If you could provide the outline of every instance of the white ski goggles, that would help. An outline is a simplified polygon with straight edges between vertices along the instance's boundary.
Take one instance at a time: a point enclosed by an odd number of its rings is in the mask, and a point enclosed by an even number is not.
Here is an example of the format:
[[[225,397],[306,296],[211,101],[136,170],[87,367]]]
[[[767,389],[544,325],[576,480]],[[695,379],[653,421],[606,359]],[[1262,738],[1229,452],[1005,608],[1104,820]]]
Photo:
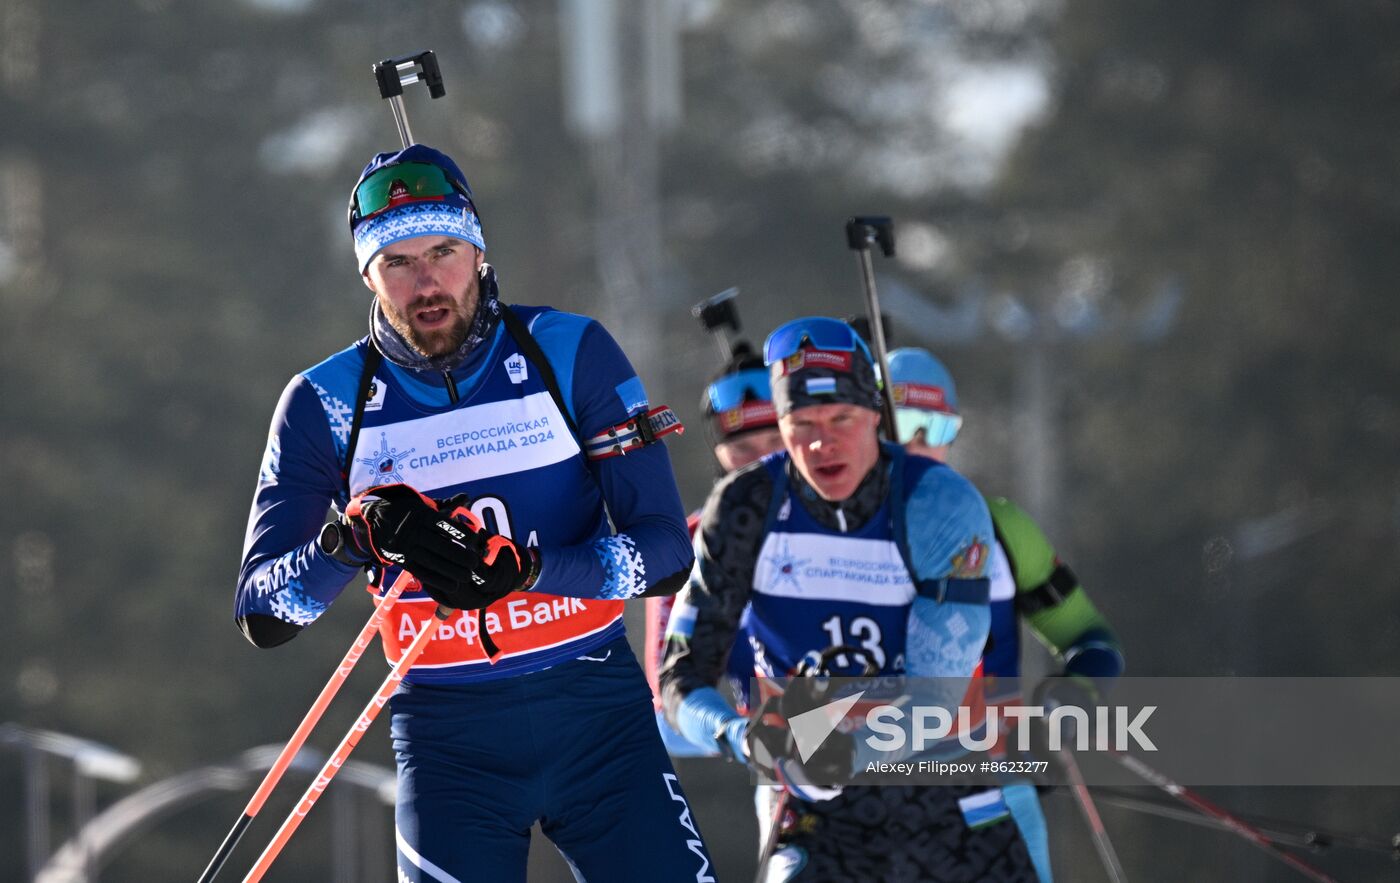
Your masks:
[[[912,408],[897,408],[895,414],[896,433],[900,444],[906,444],[913,440],[919,430],[924,430],[924,444],[935,447],[951,444],[962,426],[962,417],[958,414]]]

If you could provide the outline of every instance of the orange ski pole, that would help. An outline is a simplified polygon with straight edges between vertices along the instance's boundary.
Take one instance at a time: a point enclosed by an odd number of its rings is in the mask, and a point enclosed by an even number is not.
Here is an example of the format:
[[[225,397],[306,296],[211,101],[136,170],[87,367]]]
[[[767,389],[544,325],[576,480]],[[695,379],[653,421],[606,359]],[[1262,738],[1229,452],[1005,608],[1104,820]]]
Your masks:
[[[425,620],[419,633],[366,706],[358,719],[325,764],[298,804],[289,815],[245,879],[243,883],[255,883],[261,879],[356,745],[363,734],[371,725],[408,670],[412,666],[435,635],[438,623],[444,622],[455,611],[439,604],[434,612],[433,619]]]
[[[404,570],[390,587],[332,675],[253,795],[243,813],[224,840],[213,858],[200,877],[197,883],[211,883],[303,745],[334,697],[372,641],[388,611],[406,589],[416,581]]]

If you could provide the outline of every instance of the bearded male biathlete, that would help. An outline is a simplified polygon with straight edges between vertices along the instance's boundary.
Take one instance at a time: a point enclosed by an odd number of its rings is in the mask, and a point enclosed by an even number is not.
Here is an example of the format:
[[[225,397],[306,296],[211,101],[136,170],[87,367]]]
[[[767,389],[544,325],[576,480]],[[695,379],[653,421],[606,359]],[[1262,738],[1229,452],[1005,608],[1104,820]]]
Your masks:
[[[881,396],[870,350],[848,325],[835,319],[805,318],[785,324],[768,336],[764,351],[785,449],[720,480],[703,510],[695,571],[670,616],[667,651],[660,678],[667,715],[680,734],[698,744],[709,744],[745,763],[754,763],[746,735],[752,728],[715,689],[738,628],[750,637],[757,674],[770,677],[791,675],[808,654],[841,644],[862,649],[883,673],[967,680],[974,673],[988,634],[990,617],[984,568],[994,535],[983,496],[953,469],[878,441]],[[856,784],[825,801],[799,787],[792,790],[766,880],[976,880],[1024,854],[1025,846],[1006,827],[952,832],[932,824],[970,790],[962,787],[862,787]],[[766,822],[776,789],[759,788],[760,826]]]
[[[291,379],[276,409],[250,515],[236,599],[236,622],[259,648],[282,644],[318,618],[362,569],[370,569],[372,592],[382,594],[405,567],[423,584],[393,605],[381,632],[387,657],[395,661],[439,603],[459,611],[446,621],[390,702],[398,776],[396,836],[399,881],[525,881],[531,825],[538,823],[582,880],[706,881],[714,878],[707,852],[655,727],[648,686],[622,632],[624,599],[673,593],[683,585],[694,561],[669,458],[658,438],[677,427],[670,409],[654,408],[624,354],[600,324],[583,316],[501,303],[470,190],[457,164],[436,149],[415,145],[373,157],[351,195],[350,221],[360,273],[372,293],[368,336]]]

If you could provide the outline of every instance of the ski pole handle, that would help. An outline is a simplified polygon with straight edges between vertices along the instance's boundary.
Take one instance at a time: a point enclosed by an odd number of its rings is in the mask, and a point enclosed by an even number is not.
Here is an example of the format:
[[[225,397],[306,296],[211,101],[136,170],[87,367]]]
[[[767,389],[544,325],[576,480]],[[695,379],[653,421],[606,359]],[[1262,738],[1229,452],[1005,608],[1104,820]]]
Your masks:
[[[199,879],[197,883],[212,883],[245,832],[300,750],[336,694],[373,640],[388,612],[400,596],[416,580],[404,570],[381,599],[373,613],[277,758],[248,803],[242,815],[230,831]]]
[[[878,244],[884,257],[893,257],[895,253],[895,244],[893,222],[888,216],[853,216],[846,223],[847,246],[856,251],[869,251],[872,244]]]
[[[739,293],[738,287],[731,287],[695,305],[691,310],[692,314],[714,338],[719,348],[722,360],[728,362],[734,355],[734,341],[732,336],[740,331],[740,324],[734,300]]]
[[[425,50],[417,53],[386,59],[377,63],[373,67],[379,86],[381,97],[386,99],[396,95],[403,95],[403,85],[410,85],[422,81],[427,86],[431,98],[436,99],[445,95],[445,87],[435,54],[432,50]]]
[[[354,749],[406,674],[438,631],[438,625],[447,620],[453,611],[439,604],[431,618],[423,622],[420,631],[363,710],[360,716],[333,753],[245,878],[243,883],[255,883],[261,879]]]
[[[418,53],[386,59],[374,64],[373,69],[381,98],[388,100],[403,147],[406,148],[415,142],[408,121],[402,95],[404,86],[421,82],[425,84],[432,100],[445,95],[445,87],[435,54],[432,50],[425,50]]]
[[[898,444],[887,356],[887,349],[873,269],[871,246],[878,245],[885,258],[895,255],[893,220],[886,216],[853,216],[846,222],[845,229],[848,247],[856,251],[864,289],[867,315],[871,331],[871,342],[883,386],[882,405],[882,424],[889,440]]]

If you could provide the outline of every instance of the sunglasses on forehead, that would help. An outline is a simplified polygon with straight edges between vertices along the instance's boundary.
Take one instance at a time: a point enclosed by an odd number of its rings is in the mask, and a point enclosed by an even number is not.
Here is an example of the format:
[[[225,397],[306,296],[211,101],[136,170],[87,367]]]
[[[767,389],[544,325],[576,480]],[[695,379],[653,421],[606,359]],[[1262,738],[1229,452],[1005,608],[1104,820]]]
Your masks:
[[[716,380],[707,387],[707,394],[710,405],[715,413],[722,413],[739,407],[749,400],[762,401],[771,401],[772,397],[768,371],[755,368],[734,373]]]
[[[470,193],[463,185],[450,179],[443,169],[430,163],[408,162],[381,168],[365,178],[355,189],[351,208],[352,222],[369,218],[401,202],[440,199],[456,194],[463,196],[475,212]]]
[[[791,321],[774,330],[765,341],[763,354],[765,364],[770,365],[795,354],[805,345],[819,350],[847,352],[861,351],[872,364],[874,360],[867,345],[850,325],[840,320],[823,317],[810,317]]]

